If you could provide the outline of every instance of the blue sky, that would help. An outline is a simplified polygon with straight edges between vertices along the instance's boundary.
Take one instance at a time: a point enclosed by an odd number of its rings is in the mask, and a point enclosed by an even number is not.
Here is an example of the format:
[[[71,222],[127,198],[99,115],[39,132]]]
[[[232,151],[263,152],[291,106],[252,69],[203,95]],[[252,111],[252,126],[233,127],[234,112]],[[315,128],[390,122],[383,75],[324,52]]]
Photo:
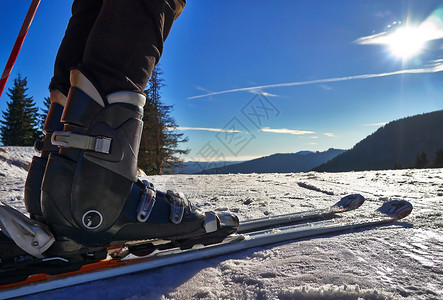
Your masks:
[[[185,160],[240,160],[277,153],[286,153],[304,150],[322,151],[331,147],[348,149],[386,122],[412,115],[443,109],[443,12],[443,1],[420,0],[412,1],[315,0],[305,1],[279,0],[274,1],[254,0],[231,0],[221,1],[191,0],[173,28],[160,63],[166,84],[162,91],[163,102],[174,107],[173,116],[182,131],[190,140],[185,146],[192,150]],[[29,92],[39,105],[48,94],[47,87],[52,74],[53,62],[70,14],[71,1],[57,0],[44,0],[40,5],[11,75],[7,89],[19,72],[28,78]],[[2,1],[0,13],[0,67],[4,67],[30,2],[22,1]],[[7,98],[5,91],[0,100],[0,109],[4,111]]]

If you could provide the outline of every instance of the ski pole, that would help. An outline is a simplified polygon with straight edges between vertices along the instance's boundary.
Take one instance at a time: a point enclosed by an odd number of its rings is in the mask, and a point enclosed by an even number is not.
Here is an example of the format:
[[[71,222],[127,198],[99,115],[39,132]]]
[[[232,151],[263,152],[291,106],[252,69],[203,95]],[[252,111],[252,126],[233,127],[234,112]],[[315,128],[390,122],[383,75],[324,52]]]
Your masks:
[[[36,12],[38,6],[41,0],[32,0],[32,2],[26,16],[19,33],[10,55],[4,70],[0,79],[0,96],[1,96],[9,76],[11,72],[16,60],[31,23]]]

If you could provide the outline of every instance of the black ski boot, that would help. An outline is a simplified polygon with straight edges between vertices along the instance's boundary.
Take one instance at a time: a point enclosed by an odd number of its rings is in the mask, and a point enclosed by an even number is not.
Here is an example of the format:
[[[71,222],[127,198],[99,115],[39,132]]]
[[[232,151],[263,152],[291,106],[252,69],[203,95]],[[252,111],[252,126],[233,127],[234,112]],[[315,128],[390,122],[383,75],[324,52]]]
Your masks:
[[[3,203],[0,203],[0,246],[1,254],[0,264],[2,271],[6,264],[13,266],[21,260],[25,260],[26,253],[38,258],[44,258],[43,253],[54,243],[54,237],[45,224],[41,207],[41,188],[49,154],[58,152],[58,147],[51,144],[51,136],[54,131],[62,130],[63,126],[60,121],[63,111],[63,106],[66,101],[66,97],[60,92],[54,89],[50,96],[51,102],[43,129],[45,135],[42,141],[37,141],[34,146],[41,156],[34,156],[29,168],[24,191],[24,200],[26,209],[30,215],[30,219],[21,213]]]
[[[51,105],[50,105],[43,129],[44,137],[42,141],[37,141],[34,146],[35,150],[41,153],[41,157],[34,156],[30,165],[25,185],[24,198],[25,206],[30,215],[31,219],[44,223],[44,221],[41,209],[41,186],[48,159],[49,153],[58,153],[59,149],[58,147],[51,144],[51,137],[53,132],[63,130],[63,125],[60,120],[63,112],[63,105],[66,101],[66,96],[57,90],[51,92]]]
[[[48,250],[50,255],[62,255],[85,251],[89,252],[100,251],[110,245],[132,240],[158,239],[181,240],[199,237],[208,233],[221,232],[226,235],[235,231],[239,220],[232,215],[212,213],[202,213],[181,196],[172,192],[162,193],[154,190],[153,185],[137,180],[137,159],[143,124],[142,120],[145,97],[135,92],[119,92],[110,94],[104,100],[89,80],[80,71],[74,70],[71,74],[71,88],[63,115],[64,130],[52,134],[52,143],[60,147],[60,154],[51,154],[45,172],[42,189],[42,206],[43,216],[56,238],[54,245]]]

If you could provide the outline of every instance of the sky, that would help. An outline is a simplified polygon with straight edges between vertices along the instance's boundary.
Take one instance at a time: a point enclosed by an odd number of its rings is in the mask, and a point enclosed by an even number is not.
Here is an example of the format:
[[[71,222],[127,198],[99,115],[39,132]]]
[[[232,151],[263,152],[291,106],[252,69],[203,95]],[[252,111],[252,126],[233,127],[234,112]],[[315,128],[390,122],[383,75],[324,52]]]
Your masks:
[[[162,88],[162,102],[174,106],[172,113],[180,131],[190,140],[180,146],[191,150],[184,160],[244,160],[277,153],[292,153],[305,150],[323,151],[329,148],[349,149],[387,122],[414,115],[443,109],[443,1],[425,0],[406,1],[350,0],[331,1],[323,0],[298,1],[288,0],[229,0],[221,1],[191,0],[171,30],[160,64],[166,86]],[[55,56],[70,16],[71,1],[59,0],[42,0],[6,87],[10,88],[18,73],[28,78],[28,93],[40,107],[44,98],[48,96],[48,86],[52,73]],[[0,1],[0,68],[4,67],[31,1]],[[8,98],[4,91],[0,99],[0,110],[5,111]]]

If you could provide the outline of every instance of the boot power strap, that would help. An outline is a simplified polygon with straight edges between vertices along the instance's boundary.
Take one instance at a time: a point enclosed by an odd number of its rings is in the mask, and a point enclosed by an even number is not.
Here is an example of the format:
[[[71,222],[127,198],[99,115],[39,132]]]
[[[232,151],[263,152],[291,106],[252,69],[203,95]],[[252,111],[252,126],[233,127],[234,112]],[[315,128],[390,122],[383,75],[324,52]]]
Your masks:
[[[73,133],[69,131],[56,131],[52,133],[51,140],[52,145],[53,145],[65,148],[73,148],[85,150],[90,150],[101,153],[108,154],[110,153],[112,139],[108,137],[94,136],[90,136]]]

